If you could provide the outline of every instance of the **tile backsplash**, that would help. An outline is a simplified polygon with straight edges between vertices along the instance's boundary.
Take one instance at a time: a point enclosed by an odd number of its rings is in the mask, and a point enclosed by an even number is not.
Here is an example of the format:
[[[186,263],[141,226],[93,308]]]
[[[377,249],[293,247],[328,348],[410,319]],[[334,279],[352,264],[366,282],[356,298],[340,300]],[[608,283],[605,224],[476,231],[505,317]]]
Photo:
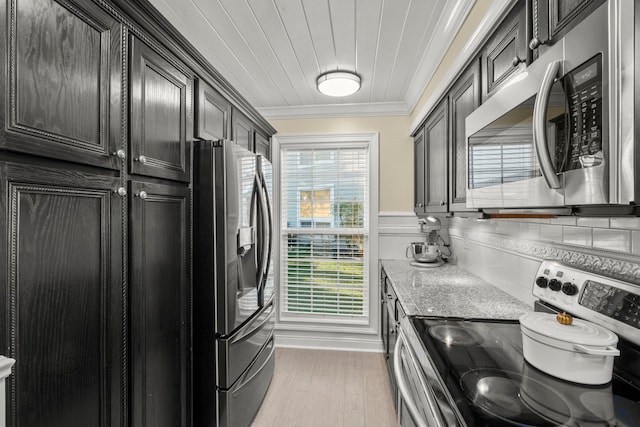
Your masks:
[[[475,274],[526,302],[533,303],[531,292],[532,281],[540,261],[547,258],[555,259],[602,274],[614,277],[640,285],[640,218],[614,218],[562,217],[547,219],[530,218],[516,219],[477,219],[454,217],[448,221],[454,256],[453,261]]]
[[[531,218],[513,219],[480,219],[455,217],[441,218],[442,228],[441,235],[446,242],[451,244],[453,255],[449,261],[455,263],[527,303],[533,304],[534,299],[531,292],[533,280],[541,260],[554,259],[602,274],[640,285],[640,218],[594,217],[575,217],[571,216],[546,219]],[[411,211],[379,214],[379,258],[384,259],[405,259],[405,249],[412,241],[425,240],[425,235],[419,232],[417,218]]]

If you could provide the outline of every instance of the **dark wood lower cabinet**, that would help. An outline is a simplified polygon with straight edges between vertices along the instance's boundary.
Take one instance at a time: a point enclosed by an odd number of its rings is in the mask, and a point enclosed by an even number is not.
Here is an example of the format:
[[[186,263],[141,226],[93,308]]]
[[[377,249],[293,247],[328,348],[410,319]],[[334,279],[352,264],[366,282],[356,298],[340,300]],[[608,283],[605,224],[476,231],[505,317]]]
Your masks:
[[[132,377],[132,426],[177,427],[190,425],[191,356],[190,351],[190,310],[191,298],[189,282],[190,276],[188,256],[190,252],[190,190],[184,185],[165,185],[135,181],[131,183],[130,200],[130,229],[131,291],[130,309],[131,313]]]
[[[0,268],[4,276],[4,284],[0,289],[0,311],[3,324],[0,335],[4,353],[17,360],[7,388],[7,425],[24,427],[111,426],[121,425],[123,414],[123,347],[122,212],[123,198],[116,193],[119,180],[112,177],[32,166],[0,163]]]

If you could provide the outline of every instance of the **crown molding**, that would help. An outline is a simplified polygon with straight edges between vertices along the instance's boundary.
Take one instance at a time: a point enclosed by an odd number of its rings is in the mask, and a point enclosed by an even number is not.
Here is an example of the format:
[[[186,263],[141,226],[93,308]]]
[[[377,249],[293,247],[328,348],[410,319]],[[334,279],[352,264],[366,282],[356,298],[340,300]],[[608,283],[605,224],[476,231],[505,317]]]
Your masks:
[[[449,20],[442,19],[438,22],[437,27],[434,32],[435,36],[430,42],[428,47],[424,52],[417,70],[413,77],[405,95],[406,104],[411,108],[408,109],[412,112],[431,80],[443,58],[448,51],[452,43],[476,2],[476,0],[468,1],[447,2],[445,9],[442,16],[451,16]]]
[[[489,9],[476,29],[445,74],[448,78],[441,81],[429,99],[416,115],[409,129],[409,134],[413,134],[422,123],[427,115],[435,106],[464,68],[469,62],[497,25],[512,8],[516,4],[517,0],[494,0]],[[408,105],[412,106],[411,110],[415,109],[419,96],[415,103],[407,102]],[[426,88],[427,84],[421,91],[414,91],[421,96]],[[442,57],[437,62],[438,66]]]
[[[357,117],[376,116],[408,116],[410,111],[405,102],[386,102],[384,103],[360,103],[338,104],[308,105],[281,107],[273,107],[257,108],[258,112],[264,117],[268,119],[289,119],[322,118]]]

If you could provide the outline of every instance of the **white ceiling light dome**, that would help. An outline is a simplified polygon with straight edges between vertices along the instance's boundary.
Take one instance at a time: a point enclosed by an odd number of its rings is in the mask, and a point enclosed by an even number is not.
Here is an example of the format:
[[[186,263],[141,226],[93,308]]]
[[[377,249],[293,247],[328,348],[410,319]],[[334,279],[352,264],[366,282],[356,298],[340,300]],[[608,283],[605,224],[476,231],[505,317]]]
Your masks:
[[[320,75],[317,79],[317,87],[320,92],[329,96],[338,97],[347,96],[359,91],[361,84],[361,80],[360,76],[352,72],[346,71],[331,71]]]

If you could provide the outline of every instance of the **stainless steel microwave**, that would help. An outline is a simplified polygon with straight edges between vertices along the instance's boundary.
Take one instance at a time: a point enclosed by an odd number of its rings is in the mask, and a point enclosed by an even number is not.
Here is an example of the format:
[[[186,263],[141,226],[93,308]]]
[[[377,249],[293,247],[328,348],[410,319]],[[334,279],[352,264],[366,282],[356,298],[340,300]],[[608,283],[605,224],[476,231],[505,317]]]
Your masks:
[[[557,42],[551,46],[534,62],[513,78],[466,119],[467,157],[467,208],[534,208],[594,205],[634,205],[637,188],[634,172],[636,152],[634,145],[634,2],[626,0],[610,0],[595,11]]]

